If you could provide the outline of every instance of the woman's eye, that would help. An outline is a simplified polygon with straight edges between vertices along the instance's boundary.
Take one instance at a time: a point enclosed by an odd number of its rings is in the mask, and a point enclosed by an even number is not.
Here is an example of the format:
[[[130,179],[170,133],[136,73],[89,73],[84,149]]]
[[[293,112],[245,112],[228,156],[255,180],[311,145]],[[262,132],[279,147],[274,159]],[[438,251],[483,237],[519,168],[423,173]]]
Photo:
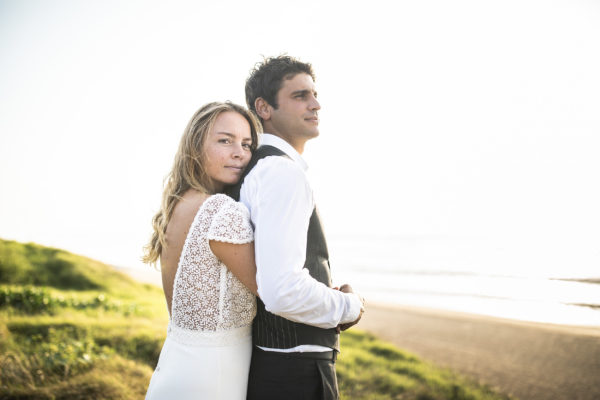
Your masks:
[[[219,143],[229,144],[228,143],[230,142],[229,139],[225,138],[221,139],[219,139]]]
[[[251,149],[251,144],[249,143],[245,143],[244,142],[243,147],[247,149]]]

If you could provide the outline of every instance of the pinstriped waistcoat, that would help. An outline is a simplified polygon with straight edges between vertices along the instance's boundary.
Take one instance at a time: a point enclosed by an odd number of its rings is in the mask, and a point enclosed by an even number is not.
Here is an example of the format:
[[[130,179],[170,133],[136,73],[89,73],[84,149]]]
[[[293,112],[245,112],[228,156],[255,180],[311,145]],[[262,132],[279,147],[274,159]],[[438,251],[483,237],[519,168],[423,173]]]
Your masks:
[[[273,314],[267,311],[263,302],[257,298],[257,313],[253,323],[253,344],[269,348],[290,348],[306,344],[319,345],[339,350],[338,335],[334,329],[324,329],[294,322]],[[315,208],[310,218],[307,236],[306,260],[304,266],[312,277],[330,287],[331,283],[330,268],[326,241],[316,208]],[[240,189],[245,177],[260,159],[270,156],[281,156],[288,157],[285,153],[272,146],[260,146],[254,153],[239,183],[227,189],[227,194],[239,202]]]

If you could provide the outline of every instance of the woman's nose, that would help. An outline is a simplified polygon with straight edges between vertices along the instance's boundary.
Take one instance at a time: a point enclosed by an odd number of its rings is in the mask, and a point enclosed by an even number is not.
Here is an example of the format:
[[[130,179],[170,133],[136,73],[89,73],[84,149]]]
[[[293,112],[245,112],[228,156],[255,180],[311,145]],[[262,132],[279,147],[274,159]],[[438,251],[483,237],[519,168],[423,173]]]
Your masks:
[[[240,158],[243,156],[243,152],[244,150],[242,144],[237,144],[233,146],[232,157],[236,158]]]

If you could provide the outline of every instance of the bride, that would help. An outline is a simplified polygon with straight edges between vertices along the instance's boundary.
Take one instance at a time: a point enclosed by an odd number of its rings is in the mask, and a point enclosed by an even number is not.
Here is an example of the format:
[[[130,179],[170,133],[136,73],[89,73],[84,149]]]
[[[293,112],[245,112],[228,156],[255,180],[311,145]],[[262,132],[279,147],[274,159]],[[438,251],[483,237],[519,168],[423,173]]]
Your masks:
[[[154,231],[143,258],[145,262],[153,264],[160,260],[163,286],[170,319],[166,338],[145,399],[245,399],[251,354],[251,324],[256,311],[256,292],[253,233],[247,209],[222,193],[225,186],[237,182],[257,145],[260,124],[253,115],[244,108],[229,102],[223,103],[214,102],[205,105],[194,114],[185,130],[162,196],[161,210],[152,218]]]

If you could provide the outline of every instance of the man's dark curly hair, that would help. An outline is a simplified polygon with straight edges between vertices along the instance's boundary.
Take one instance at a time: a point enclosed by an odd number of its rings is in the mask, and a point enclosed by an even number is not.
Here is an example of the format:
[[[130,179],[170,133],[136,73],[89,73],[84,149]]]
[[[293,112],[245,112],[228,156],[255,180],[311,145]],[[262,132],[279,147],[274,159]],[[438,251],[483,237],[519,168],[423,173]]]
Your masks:
[[[255,104],[255,100],[260,97],[264,99],[271,106],[276,109],[278,108],[277,99],[277,94],[281,87],[284,79],[291,79],[299,73],[305,73],[311,76],[314,82],[315,76],[311,64],[302,62],[292,57],[285,55],[279,55],[281,56],[265,58],[262,63],[257,63],[247,79],[245,87],[246,102],[249,109],[256,114]]]

